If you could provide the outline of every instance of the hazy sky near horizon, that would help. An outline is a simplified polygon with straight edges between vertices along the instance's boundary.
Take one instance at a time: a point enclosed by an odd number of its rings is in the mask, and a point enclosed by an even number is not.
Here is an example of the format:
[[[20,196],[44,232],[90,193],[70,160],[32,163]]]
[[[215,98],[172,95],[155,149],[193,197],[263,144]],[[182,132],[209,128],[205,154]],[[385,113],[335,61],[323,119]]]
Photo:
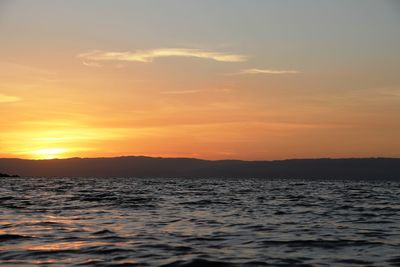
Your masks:
[[[44,158],[137,155],[176,157],[259,159],[338,157],[400,156],[400,2],[395,0],[300,0],[296,1],[282,0],[145,0],[141,1],[65,0],[0,0],[0,157]]]

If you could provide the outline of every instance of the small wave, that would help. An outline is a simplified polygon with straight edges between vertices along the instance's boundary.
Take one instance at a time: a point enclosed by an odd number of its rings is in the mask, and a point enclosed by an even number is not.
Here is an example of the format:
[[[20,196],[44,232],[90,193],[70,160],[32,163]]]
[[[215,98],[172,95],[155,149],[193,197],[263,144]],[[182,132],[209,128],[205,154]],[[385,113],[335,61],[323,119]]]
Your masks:
[[[152,249],[159,249],[167,251],[168,251],[187,252],[193,250],[193,248],[186,246],[178,245],[180,246],[175,246],[164,244],[155,244],[153,245],[145,245],[144,247]]]
[[[33,237],[28,236],[13,234],[1,234],[0,237],[0,241],[8,241],[24,239],[29,239]]]
[[[94,235],[107,235],[114,234],[116,233],[112,231],[107,229],[103,229],[105,230],[102,230],[92,233]]]
[[[394,221],[386,220],[369,220],[361,218],[362,219],[359,219],[353,222],[364,224],[392,224],[396,223]]]
[[[121,253],[123,255],[134,252],[133,250],[109,246],[96,246],[94,247],[84,248],[80,250],[81,253],[88,254],[100,254],[98,255],[105,254],[117,254]]]
[[[220,204],[224,205],[229,203],[226,202],[213,200],[202,199],[204,200],[190,201],[188,201],[180,203],[180,204],[185,205],[195,205],[202,206],[209,205]]]
[[[391,258],[388,260],[386,261],[388,262],[393,266],[400,266],[400,256]]]
[[[338,260],[335,262],[354,265],[365,265],[363,266],[373,264],[373,262],[363,260],[351,259],[341,259],[343,260]]]
[[[213,261],[202,259],[193,259],[195,260],[187,261],[176,261],[168,264],[162,265],[160,266],[163,267],[200,267],[204,266],[211,267],[232,267],[237,265],[227,262],[217,261]]]
[[[107,267],[127,267],[144,266],[148,266],[145,264],[141,263],[141,264],[134,262],[125,262],[117,263],[119,262],[114,263],[106,262],[104,261],[93,260],[78,264],[77,266],[88,266]]]
[[[10,196],[3,196],[5,197],[0,197],[0,202],[5,201],[16,199],[14,197]]]
[[[265,241],[262,241],[263,244],[269,246],[280,246],[280,245],[292,247],[316,247],[321,248],[332,249],[347,246],[358,246],[379,245],[383,245],[383,243],[379,242],[375,242],[359,240],[302,240],[284,241],[269,240]]]
[[[50,250],[31,250],[27,253],[31,256],[34,257],[41,257],[58,256],[62,255],[79,254],[81,250],[77,249],[52,249]]]
[[[187,242],[191,242],[196,241],[194,242],[199,241],[204,242],[221,241],[225,241],[226,239],[218,237],[191,237],[184,240]]]

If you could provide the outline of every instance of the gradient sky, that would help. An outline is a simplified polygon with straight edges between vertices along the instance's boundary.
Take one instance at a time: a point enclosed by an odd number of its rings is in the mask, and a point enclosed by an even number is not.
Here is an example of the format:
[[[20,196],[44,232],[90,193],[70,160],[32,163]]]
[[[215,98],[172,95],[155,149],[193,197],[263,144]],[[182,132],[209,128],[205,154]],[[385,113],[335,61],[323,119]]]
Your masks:
[[[0,157],[42,158],[87,157],[130,155],[177,157],[256,159],[283,159],[288,158],[400,156],[400,2],[395,0],[292,0],[200,0],[145,0],[141,1],[63,0],[0,0]]]

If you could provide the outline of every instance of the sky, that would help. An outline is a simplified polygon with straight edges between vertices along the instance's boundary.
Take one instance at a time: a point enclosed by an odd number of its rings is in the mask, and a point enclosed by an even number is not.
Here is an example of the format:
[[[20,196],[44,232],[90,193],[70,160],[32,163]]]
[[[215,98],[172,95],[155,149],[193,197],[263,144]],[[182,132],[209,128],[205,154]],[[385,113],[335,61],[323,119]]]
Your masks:
[[[300,0],[296,1],[282,0],[145,0],[141,1],[65,0],[0,0],[0,157],[39,159],[79,157],[105,157],[131,155],[217,159],[269,160],[293,158],[350,157],[400,157],[400,2],[395,0]]]

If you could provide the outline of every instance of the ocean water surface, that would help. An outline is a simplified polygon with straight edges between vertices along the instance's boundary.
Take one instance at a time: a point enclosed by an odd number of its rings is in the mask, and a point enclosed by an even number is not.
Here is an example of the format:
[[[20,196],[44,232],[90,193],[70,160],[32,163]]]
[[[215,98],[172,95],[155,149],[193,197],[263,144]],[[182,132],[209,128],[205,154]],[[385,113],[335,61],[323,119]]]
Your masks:
[[[156,179],[129,178],[0,178],[0,265],[5,266],[400,266],[400,182],[387,182],[253,179],[185,179],[160,178]]]

